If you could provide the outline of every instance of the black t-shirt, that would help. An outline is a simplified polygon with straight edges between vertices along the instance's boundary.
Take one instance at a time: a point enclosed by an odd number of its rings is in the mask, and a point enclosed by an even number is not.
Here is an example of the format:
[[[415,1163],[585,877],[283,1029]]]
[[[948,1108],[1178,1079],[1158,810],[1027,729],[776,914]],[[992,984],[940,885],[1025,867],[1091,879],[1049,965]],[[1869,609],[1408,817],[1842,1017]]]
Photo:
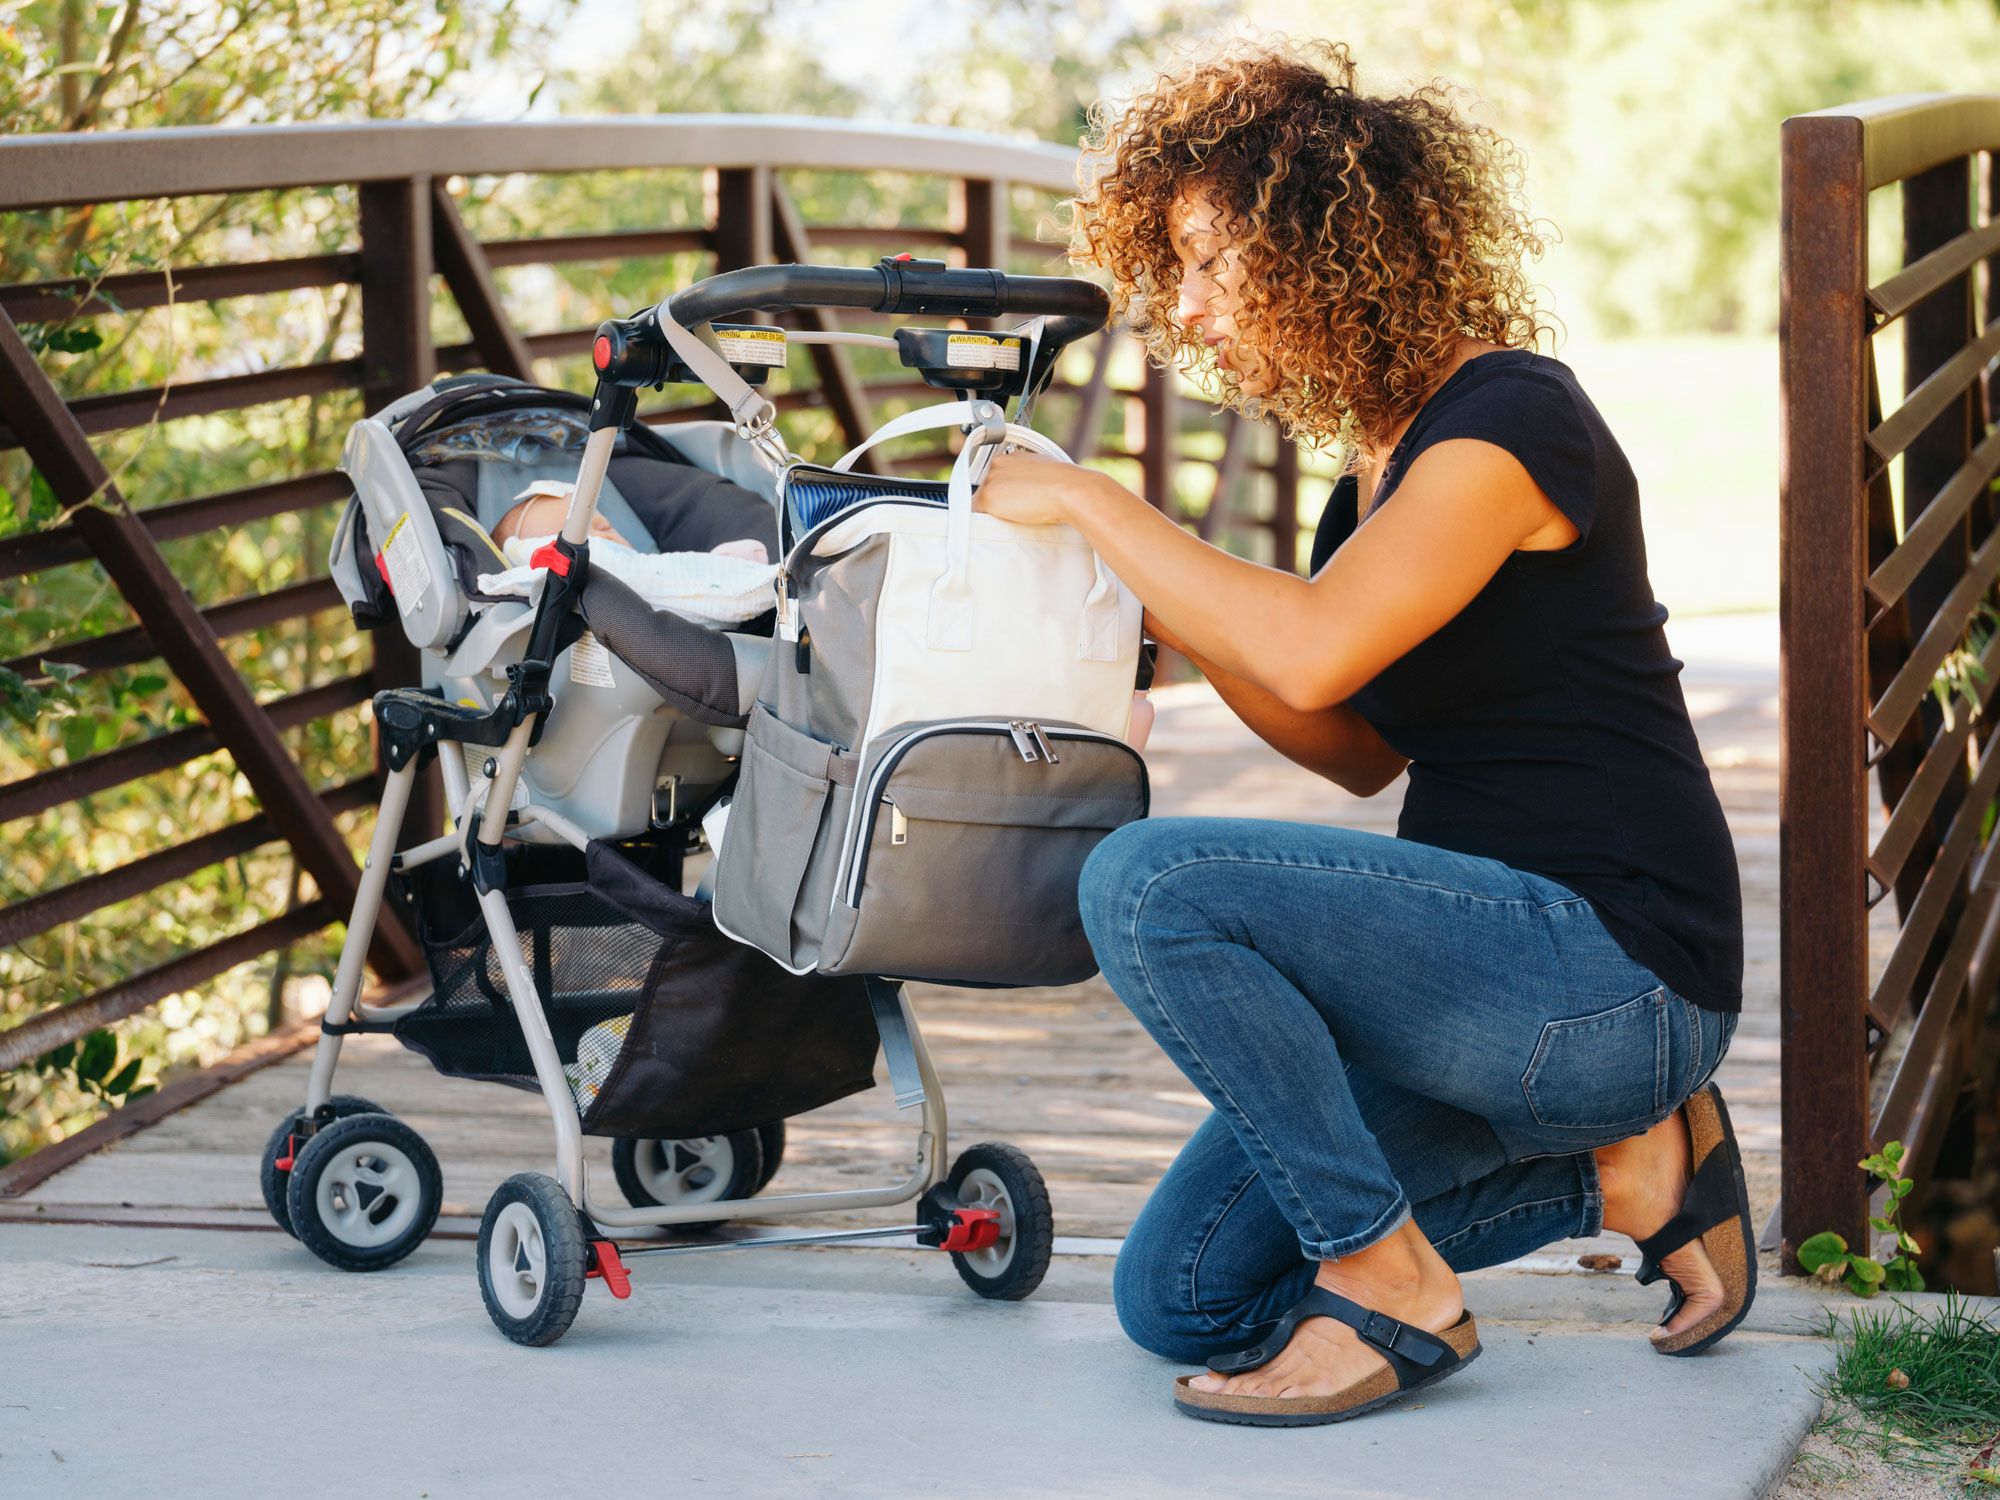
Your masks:
[[[1532,351],[1511,349],[1479,355],[1459,367],[1428,399],[1383,467],[1375,509],[1394,503],[1395,484],[1424,448],[1454,438],[1480,439],[1510,452],[1581,535],[1553,551],[1516,551],[1458,615],[1383,671],[1348,701],[1411,765],[1398,836],[1498,860],[1558,882],[1586,898],[1621,947],[1676,992],[1711,1010],[1741,1010],[1743,955],[1740,884],[1733,843],[1697,742],[1663,629],[1667,617],[1648,581],[1636,479],[1613,435],[1567,365]],[[1315,574],[1357,527],[1358,485],[1351,474],[1338,480],[1316,531],[1311,568]]]

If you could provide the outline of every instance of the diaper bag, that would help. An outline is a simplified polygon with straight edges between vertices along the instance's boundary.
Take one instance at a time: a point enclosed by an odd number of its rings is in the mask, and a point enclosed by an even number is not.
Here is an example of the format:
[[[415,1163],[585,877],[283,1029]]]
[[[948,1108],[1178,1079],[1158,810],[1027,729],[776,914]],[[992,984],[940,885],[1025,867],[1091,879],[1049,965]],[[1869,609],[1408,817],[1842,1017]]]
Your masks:
[[[991,401],[961,401],[900,416],[829,468],[795,462],[782,475],[783,486],[854,486],[858,496],[797,535],[779,571],[777,632],[749,719],[741,769],[713,875],[716,925],[796,973],[865,974],[973,985],[1061,985],[1096,973],[1077,907],[1077,879],[1085,858],[1110,830],[1147,815],[1150,791],[1143,759],[1125,741],[1140,656],[1141,606],[1073,527],[1020,525],[971,509],[976,468],[1005,442],[1063,458],[1060,448],[1029,429],[1008,424]],[[862,451],[901,433],[948,425],[969,429],[943,498],[849,472]]]

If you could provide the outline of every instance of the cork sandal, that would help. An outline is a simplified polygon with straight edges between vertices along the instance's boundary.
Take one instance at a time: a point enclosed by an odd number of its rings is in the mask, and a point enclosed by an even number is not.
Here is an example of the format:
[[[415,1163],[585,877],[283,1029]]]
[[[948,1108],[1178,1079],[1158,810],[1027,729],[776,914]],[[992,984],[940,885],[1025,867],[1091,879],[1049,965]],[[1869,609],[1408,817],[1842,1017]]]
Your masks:
[[[1229,1376],[1258,1368],[1274,1359],[1286,1346],[1299,1323],[1314,1316],[1333,1317],[1349,1326],[1388,1360],[1388,1365],[1337,1392],[1324,1395],[1284,1397],[1227,1394],[1193,1389],[1190,1375],[1177,1378],[1175,1404],[1180,1411],[1196,1419],[1262,1426],[1301,1426],[1336,1422],[1373,1410],[1461,1369],[1481,1352],[1476,1325],[1469,1310],[1440,1335],[1405,1324],[1316,1285],[1276,1323],[1257,1345],[1208,1360],[1209,1370]]]
[[[1757,1267],[1750,1211],[1741,1157],[1720,1092],[1711,1083],[1689,1097],[1683,1106],[1688,1128],[1694,1169],[1681,1210],[1656,1233],[1635,1241],[1643,1257],[1635,1278],[1642,1286],[1666,1278],[1672,1294],[1659,1324],[1670,1321],[1686,1301],[1684,1290],[1658,1262],[1698,1237],[1725,1287],[1723,1301],[1708,1317],[1652,1345],[1662,1355],[1694,1355],[1716,1343],[1744,1319],[1754,1297]]]

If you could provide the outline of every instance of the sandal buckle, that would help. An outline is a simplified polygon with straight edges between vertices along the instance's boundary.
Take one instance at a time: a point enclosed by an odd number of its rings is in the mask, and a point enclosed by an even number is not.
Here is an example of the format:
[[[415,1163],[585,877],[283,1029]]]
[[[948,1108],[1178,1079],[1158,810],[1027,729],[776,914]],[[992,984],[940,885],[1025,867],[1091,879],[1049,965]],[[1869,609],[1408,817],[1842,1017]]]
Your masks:
[[[1371,1309],[1359,1330],[1362,1336],[1385,1347],[1393,1348],[1396,1340],[1404,1329],[1403,1324]]]

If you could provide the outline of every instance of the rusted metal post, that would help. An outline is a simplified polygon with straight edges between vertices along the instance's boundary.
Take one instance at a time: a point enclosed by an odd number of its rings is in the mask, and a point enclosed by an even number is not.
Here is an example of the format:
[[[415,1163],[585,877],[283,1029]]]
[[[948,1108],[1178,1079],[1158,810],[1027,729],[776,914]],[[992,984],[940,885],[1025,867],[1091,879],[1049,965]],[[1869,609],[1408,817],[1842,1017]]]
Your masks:
[[[1271,523],[1274,551],[1274,565],[1288,572],[1298,572],[1300,461],[1297,445],[1273,424],[1276,449],[1272,469],[1274,496]]]
[[[1174,372],[1161,369],[1147,361],[1140,396],[1143,419],[1143,439],[1140,452],[1143,492],[1148,502],[1170,516],[1176,516],[1174,485],[1178,454],[1178,394]]]
[[[776,179],[771,167],[761,163],[750,167],[713,170],[705,175],[706,208],[718,272],[774,262],[773,189]]]
[[[372,413],[405,394],[430,382],[437,372],[430,325],[433,260],[431,178],[420,176],[359,185],[363,359],[366,372],[362,389],[364,409]],[[373,674],[377,689],[419,685],[422,658],[397,628],[373,632]],[[405,846],[429,840],[443,830],[446,812],[440,773],[432,766],[418,775],[403,826]],[[388,774],[378,757],[378,780]]]
[[[952,189],[951,220],[968,267],[1008,268],[1010,254],[1009,198],[1011,185],[1003,179],[954,179]],[[965,320],[970,327],[999,327],[1015,320],[1006,318]]]
[[[1864,870],[1867,842],[1864,631],[1866,193],[1860,120],[1822,116],[1788,120],[1782,128],[1781,403],[1781,732],[1780,753],[1782,1176],[1781,1229],[1785,1264],[1795,1268],[1795,1247],[1813,1233],[1833,1229],[1855,1246],[1865,1243],[1865,1180],[1854,1164],[1866,1153],[1867,1052],[1864,1008],[1869,986]]]

